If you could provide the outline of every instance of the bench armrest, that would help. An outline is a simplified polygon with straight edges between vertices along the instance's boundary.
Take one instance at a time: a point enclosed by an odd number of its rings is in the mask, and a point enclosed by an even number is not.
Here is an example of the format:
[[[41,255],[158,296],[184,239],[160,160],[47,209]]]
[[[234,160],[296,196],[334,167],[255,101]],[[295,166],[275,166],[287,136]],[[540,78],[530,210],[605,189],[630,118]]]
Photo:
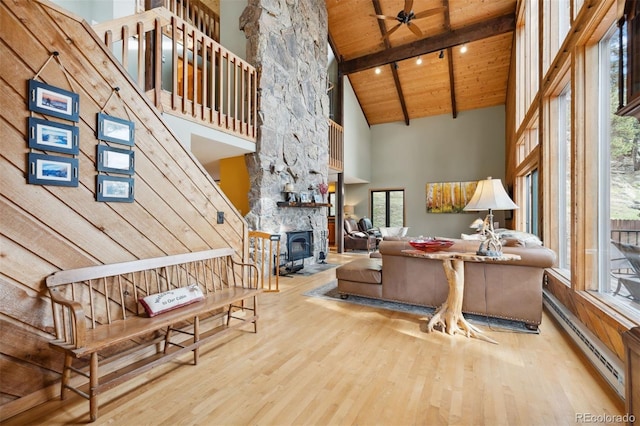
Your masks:
[[[257,289],[259,284],[259,274],[257,266],[255,264],[238,262],[231,257],[230,258],[232,264],[234,268],[237,266],[241,268],[240,274],[243,278],[242,281],[241,286],[245,288],[250,288]],[[237,287],[236,280],[236,274],[233,274],[234,284]],[[245,277],[245,272],[246,274],[246,280]]]
[[[48,288],[52,302],[54,322],[58,342],[63,342],[76,348],[84,347],[85,342],[86,328],[84,311],[82,305],[78,302],[64,298],[56,288]]]

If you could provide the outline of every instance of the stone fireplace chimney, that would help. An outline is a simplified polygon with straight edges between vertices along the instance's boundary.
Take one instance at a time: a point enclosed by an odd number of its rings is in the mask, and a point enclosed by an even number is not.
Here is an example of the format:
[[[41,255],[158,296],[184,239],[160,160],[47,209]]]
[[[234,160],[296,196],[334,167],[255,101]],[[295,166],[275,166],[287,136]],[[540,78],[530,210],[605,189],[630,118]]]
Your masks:
[[[318,185],[328,181],[328,133],[329,99],[327,94],[328,40],[327,12],[324,1],[310,0],[248,0],[248,5],[240,19],[240,26],[247,38],[247,60],[256,66],[258,73],[258,133],[256,154],[247,155],[247,165],[250,177],[249,206],[250,210],[246,218],[251,229],[281,234],[282,241],[286,241],[286,231],[313,231],[313,256],[305,263],[315,263],[321,250],[327,252],[327,207],[278,207],[277,202],[285,201],[284,186],[292,183],[294,192],[318,193]]]

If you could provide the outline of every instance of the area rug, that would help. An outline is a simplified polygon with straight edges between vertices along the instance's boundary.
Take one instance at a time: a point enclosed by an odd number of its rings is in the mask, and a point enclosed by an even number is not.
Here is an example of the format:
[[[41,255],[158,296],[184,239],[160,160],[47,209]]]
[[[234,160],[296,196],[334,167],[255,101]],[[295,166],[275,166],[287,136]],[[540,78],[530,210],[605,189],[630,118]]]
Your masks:
[[[316,273],[330,269],[336,268],[340,265],[336,264],[325,263],[323,264],[317,263],[312,265],[306,266],[306,265],[300,270],[296,271],[293,275],[300,275],[307,276],[312,275]]]
[[[337,288],[337,280],[332,280],[326,284],[311,290],[303,294],[304,296],[315,297],[342,302],[401,312],[409,313],[425,317],[431,317],[435,309],[432,308],[389,301],[386,301],[351,295],[346,299],[341,298]],[[525,333],[530,334],[539,334],[539,330],[530,330],[525,327],[523,323],[512,321],[476,315],[464,314],[465,318],[472,324],[502,331],[508,331]]]

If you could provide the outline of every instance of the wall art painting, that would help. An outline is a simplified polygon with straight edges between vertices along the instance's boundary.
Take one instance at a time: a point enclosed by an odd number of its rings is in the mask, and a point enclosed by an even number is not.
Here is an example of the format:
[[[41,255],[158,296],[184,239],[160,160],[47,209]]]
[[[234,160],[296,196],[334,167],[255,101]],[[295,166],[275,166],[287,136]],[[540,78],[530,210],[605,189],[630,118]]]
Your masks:
[[[129,146],[134,146],[134,123],[130,121],[115,117],[113,117],[103,113],[97,113],[97,126],[98,130],[97,138],[104,141],[117,143]]]
[[[53,121],[30,117],[28,120],[28,132],[29,138],[28,143],[28,147],[45,151],[51,151],[76,155],[79,153],[79,129],[80,128]]]
[[[104,145],[97,145],[97,170],[101,172],[105,172],[120,173],[130,175],[134,175],[134,156],[135,152],[131,150],[121,149],[111,147]]]
[[[78,187],[78,159],[73,158],[45,155],[44,154],[30,153],[28,156],[28,184],[34,184],[61,186]]]
[[[105,175],[97,175],[97,186],[96,197],[97,201],[110,202],[134,202],[134,182],[133,178],[117,177]]]
[[[426,209],[427,213],[462,213],[464,208],[468,203],[473,195],[477,185],[477,181],[470,181],[466,182],[448,182],[426,183]]]
[[[79,122],[79,95],[69,91],[45,84],[35,80],[29,80],[29,110],[40,113],[75,122]]]

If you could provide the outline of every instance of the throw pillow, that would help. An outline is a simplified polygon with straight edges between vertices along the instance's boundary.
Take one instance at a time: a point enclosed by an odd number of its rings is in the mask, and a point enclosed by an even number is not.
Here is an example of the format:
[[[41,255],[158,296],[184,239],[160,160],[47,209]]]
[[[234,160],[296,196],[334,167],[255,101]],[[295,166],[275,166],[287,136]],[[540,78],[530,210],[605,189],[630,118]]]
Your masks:
[[[193,303],[204,300],[203,293],[197,284],[193,284],[187,287],[183,287],[174,289],[160,293],[149,295],[139,299],[140,303],[144,306],[145,310],[150,317]]]
[[[520,240],[522,242],[522,246],[529,247],[536,247],[544,245],[542,242],[536,235],[520,231],[512,230],[504,230],[498,234],[501,240],[512,239]]]

